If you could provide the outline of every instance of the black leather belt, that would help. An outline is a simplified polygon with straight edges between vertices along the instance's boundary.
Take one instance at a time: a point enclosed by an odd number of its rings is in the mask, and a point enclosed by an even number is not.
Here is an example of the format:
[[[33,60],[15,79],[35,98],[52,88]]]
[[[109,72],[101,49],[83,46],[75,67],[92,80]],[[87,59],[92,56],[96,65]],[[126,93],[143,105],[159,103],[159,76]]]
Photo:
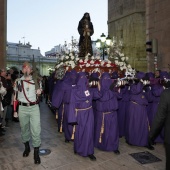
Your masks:
[[[19,105],[24,106],[31,106],[39,104],[37,103],[27,103],[19,102]]]

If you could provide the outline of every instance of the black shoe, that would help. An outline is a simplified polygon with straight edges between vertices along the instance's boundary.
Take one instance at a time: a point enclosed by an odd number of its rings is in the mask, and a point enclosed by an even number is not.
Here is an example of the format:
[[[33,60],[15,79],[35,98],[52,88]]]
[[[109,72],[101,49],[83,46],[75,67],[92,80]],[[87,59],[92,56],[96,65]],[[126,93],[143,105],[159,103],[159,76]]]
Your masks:
[[[126,139],[126,143],[129,145],[133,145],[131,144],[130,144]]]
[[[154,150],[154,147],[151,145],[147,145],[149,146],[145,146],[150,150]]]
[[[27,143],[24,143],[25,147],[25,149],[23,153],[23,157],[28,157],[29,153],[30,153],[30,149],[29,142],[25,142]]]
[[[69,140],[65,139],[65,143],[69,143]]]
[[[41,162],[39,155],[39,147],[35,147],[34,150],[34,163],[36,164],[40,164]]]
[[[89,157],[91,161],[96,161],[96,157],[92,154],[87,156]]]
[[[1,130],[0,132],[0,136],[4,136],[6,134],[2,133],[2,132]]]
[[[14,117],[12,120],[12,121],[17,122],[19,122],[19,119]]]
[[[76,150],[75,152],[74,150],[74,154],[77,154]]]
[[[7,131],[3,128],[1,128],[2,133],[3,132],[5,132]]]
[[[114,152],[117,156],[118,154],[119,156],[120,152],[119,150],[115,150]]]

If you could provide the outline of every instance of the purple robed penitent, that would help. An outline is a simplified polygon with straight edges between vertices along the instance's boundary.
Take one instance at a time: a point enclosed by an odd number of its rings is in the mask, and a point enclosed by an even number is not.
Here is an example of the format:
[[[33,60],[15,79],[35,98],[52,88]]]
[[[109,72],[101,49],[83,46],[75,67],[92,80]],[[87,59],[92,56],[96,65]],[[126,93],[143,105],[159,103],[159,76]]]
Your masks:
[[[96,83],[98,83],[99,77],[98,73],[96,71],[94,74],[93,72],[90,76],[90,80],[91,79]],[[94,124],[96,124],[96,99],[93,99],[92,104],[93,111],[94,117]],[[94,87],[90,87],[89,91],[90,89],[90,93],[96,93],[94,92],[98,91],[98,87],[96,86],[92,86]],[[95,129],[94,132],[95,134]]]
[[[160,100],[160,96],[163,90],[163,86],[159,85],[160,84],[157,84],[153,85],[151,89],[152,97],[152,103],[149,105],[151,105],[150,109],[150,113],[149,111],[148,115],[150,126],[152,126],[152,123],[157,111],[157,108]],[[164,140],[163,129],[161,133],[155,140],[155,142],[163,143]]]
[[[61,84],[62,82],[61,80],[57,80],[55,85],[54,86],[52,96],[52,101],[51,99],[52,105],[53,106],[57,108],[58,108],[58,121],[57,119],[58,127],[58,131],[59,131],[61,126],[62,112],[62,107],[63,109],[62,104],[62,98],[60,96],[61,94],[59,92],[61,88]]]
[[[74,138],[74,151],[78,154],[82,156],[87,156],[93,154],[94,154],[94,140],[93,142],[94,134],[94,118],[92,104],[93,94],[91,94],[88,88],[88,81],[86,76],[85,73],[81,72],[78,75],[77,81],[77,85],[72,89],[71,94],[69,109],[68,122],[73,125],[73,131],[72,138]]]
[[[53,97],[52,104],[56,107],[61,107],[63,108],[59,109],[59,119],[58,123],[60,127],[59,128],[60,132],[62,132],[64,131],[66,141],[67,140],[71,140],[72,131],[73,127],[70,125],[68,123],[69,106],[70,100],[71,90],[72,88],[75,84],[76,75],[77,73],[73,71],[69,72],[66,72],[65,76],[64,77],[60,82],[60,83],[56,89],[55,93],[53,93]]]
[[[119,137],[125,136],[126,122],[126,118],[129,105],[129,103],[130,93],[128,89],[130,87],[126,85],[127,86],[122,87],[120,91],[121,95],[122,93],[122,98],[118,100],[118,117],[119,133]]]
[[[131,86],[130,91],[131,95],[130,98],[128,115],[127,122],[126,136],[126,140],[129,144],[139,146],[147,146],[148,142],[149,124],[147,113],[147,108],[148,102],[143,91],[143,84],[140,82],[137,83],[132,85]]]
[[[101,89],[100,94],[101,92],[101,97],[96,102],[96,122],[95,127],[96,125],[95,132],[96,130],[94,139],[95,143],[95,147],[96,147],[102,150],[109,151],[114,151],[118,150],[119,142],[118,122],[117,117],[117,113],[118,105],[117,96],[114,92],[109,89],[112,82],[108,73],[104,73],[100,79]]]
[[[49,99],[51,102],[52,98],[53,91],[56,85],[55,74],[55,72],[53,72],[50,76],[48,80],[49,92]]]

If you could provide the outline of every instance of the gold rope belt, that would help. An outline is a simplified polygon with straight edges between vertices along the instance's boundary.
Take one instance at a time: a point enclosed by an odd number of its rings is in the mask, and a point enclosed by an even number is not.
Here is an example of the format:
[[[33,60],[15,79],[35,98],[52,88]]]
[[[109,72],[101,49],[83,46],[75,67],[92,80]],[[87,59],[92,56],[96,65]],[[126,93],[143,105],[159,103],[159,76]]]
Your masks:
[[[91,105],[90,107],[82,109],[79,109],[75,108],[75,114],[77,118],[77,115],[78,111],[82,111],[87,110],[93,107]],[[75,130],[76,126],[75,124],[73,127],[73,130],[71,139],[72,139],[73,141],[75,132],[76,128]]]
[[[63,121],[64,111],[64,105],[63,103],[62,114],[61,122],[60,129],[60,133],[64,132],[62,130]]]
[[[104,132],[104,119],[106,114],[109,114],[113,112],[104,112],[102,113],[103,115],[101,128],[99,140],[99,143],[103,142],[102,141],[102,135]]]
[[[139,104],[133,101],[131,101],[132,103],[137,104]]]
[[[148,128],[150,132],[150,127],[148,117],[147,119],[148,127]],[[132,103],[137,104],[139,104],[133,101],[131,101]]]

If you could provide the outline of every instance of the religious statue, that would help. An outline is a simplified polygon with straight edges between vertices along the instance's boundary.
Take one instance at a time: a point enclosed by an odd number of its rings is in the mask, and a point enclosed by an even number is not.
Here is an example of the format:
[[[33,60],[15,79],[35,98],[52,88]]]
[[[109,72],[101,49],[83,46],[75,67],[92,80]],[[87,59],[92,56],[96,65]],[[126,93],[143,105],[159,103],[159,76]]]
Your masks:
[[[79,44],[79,57],[83,58],[88,54],[93,55],[92,45],[91,40],[91,36],[92,36],[94,32],[93,25],[91,21],[89,13],[85,13],[83,17],[79,22],[78,27],[78,31],[80,35]]]

